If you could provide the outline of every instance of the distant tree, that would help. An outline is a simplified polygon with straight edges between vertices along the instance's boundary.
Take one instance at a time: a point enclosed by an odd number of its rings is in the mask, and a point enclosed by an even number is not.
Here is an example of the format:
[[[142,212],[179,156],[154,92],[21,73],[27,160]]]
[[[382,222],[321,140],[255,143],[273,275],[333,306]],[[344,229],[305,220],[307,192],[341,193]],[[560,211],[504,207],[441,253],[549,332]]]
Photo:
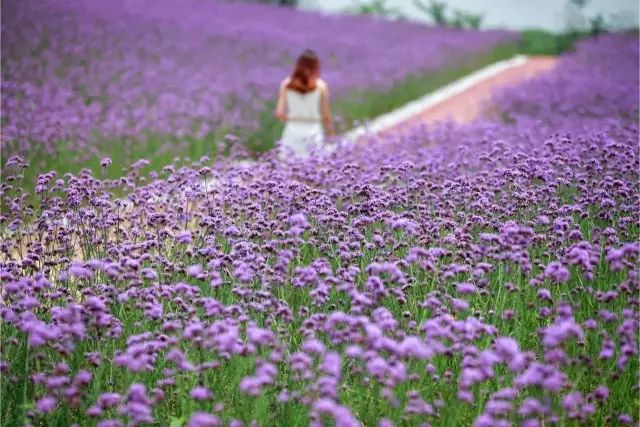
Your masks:
[[[462,28],[479,29],[480,25],[483,18],[480,14],[474,14],[466,12],[459,10],[454,10],[453,14],[453,18],[449,21],[449,25],[455,28]]]
[[[585,17],[585,13],[584,9],[590,0],[569,0],[567,4],[568,9],[573,8],[574,16],[569,15],[568,22],[568,32],[577,32],[586,33],[592,36],[596,36],[609,30],[612,25],[607,23],[602,14],[598,14],[589,18]]]
[[[465,22],[465,18],[464,13],[458,10],[454,10],[456,11],[453,11],[453,16],[452,18],[448,20],[447,24],[452,27],[455,28],[464,28]]]
[[[583,9],[589,1],[590,0],[569,0],[572,4],[581,9]]]
[[[585,29],[586,24],[586,20],[584,16],[584,8],[587,4],[587,0],[569,0],[565,3],[564,10],[565,23],[567,31],[572,32],[579,32]]]
[[[414,0],[414,6],[427,15],[436,25],[447,26],[457,28],[463,28],[478,29],[482,22],[483,18],[482,14],[475,14],[457,9],[452,10],[453,17],[448,17],[447,5],[444,1],[430,0],[428,4],[425,3],[421,0]]]
[[[427,15],[432,19],[435,24],[445,26],[449,23],[446,17],[446,12],[447,6],[445,2],[441,2],[434,0],[430,0],[429,4],[426,4],[420,0],[414,0],[414,5],[421,11]]]
[[[398,9],[388,6],[386,0],[372,0],[368,2],[361,3],[347,11],[358,14],[369,15],[373,15],[390,18],[403,18],[402,13]]]
[[[298,4],[298,0],[253,0],[259,3],[264,3],[277,5],[288,6],[295,6]]]
[[[481,14],[477,14],[465,13],[466,25],[467,28],[475,29],[479,29],[481,25],[484,18]]]
[[[600,13],[594,17],[590,19],[590,26],[589,31],[591,36],[597,36],[602,33],[607,31],[607,26],[603,17]]]

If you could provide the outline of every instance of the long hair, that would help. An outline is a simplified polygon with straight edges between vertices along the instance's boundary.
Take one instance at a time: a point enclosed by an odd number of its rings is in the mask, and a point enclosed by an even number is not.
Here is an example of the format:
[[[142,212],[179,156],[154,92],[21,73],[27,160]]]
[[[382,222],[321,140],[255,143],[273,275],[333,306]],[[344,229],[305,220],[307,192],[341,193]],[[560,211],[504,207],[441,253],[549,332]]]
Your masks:
[[[320,64],[317,55],[313,50],[307,49],[298,57],[294,70],[286,87],[288,88],[304,94],[315,90],[316,86],[316,77],[318,73]]]

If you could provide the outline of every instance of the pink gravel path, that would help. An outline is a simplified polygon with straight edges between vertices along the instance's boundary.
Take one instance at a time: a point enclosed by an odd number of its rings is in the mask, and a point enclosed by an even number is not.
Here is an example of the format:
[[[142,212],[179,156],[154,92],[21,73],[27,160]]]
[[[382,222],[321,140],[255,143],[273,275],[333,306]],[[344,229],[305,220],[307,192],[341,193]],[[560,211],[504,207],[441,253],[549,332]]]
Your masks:
[[[556,62],[556,57],[540,56],[527,58],[524,64],[507,69],[438,104],[427,109],[404,122],[383,131],[381,135],[406,131],[410,128],[422,124],[426,124],[446,120],[452,120],[459,123],[469,122],[490,110],[490,102],[492,95],[497,89],[517,83],[551,70]]]

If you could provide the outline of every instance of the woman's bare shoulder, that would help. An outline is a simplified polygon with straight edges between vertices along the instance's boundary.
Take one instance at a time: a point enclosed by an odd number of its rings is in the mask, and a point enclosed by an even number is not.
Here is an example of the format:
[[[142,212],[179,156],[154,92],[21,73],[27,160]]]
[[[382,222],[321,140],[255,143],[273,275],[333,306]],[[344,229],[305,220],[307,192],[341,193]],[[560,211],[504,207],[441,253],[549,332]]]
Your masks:
[[[324,90],[328,89],[328,84],[323,79],[319,78],[316,81],[317,86]]]

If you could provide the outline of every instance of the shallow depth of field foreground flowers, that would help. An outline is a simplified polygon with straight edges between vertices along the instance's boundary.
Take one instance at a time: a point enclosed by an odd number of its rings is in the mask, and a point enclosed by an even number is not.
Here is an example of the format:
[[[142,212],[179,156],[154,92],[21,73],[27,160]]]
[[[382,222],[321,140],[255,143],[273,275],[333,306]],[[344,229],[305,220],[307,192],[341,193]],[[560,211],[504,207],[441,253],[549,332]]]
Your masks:
[[[497,95],[493,120],[424,129],[340,149],[326,157],[282,164],[269,154],[250,168],[204,158],[189,167],[167,167],[162,171],[141,177],[142,158],[119,180],[103,180],[86,172],[75,176],[43,171],[38,182],[36,203],[19,190],[24,160],[12,157],[2,189],[3,204],[0,267],[2,331],[1,412],[3,425],[98,425],[102,427],[147,424],[197,427],[227,425],[444,426],[636,425],[638,421],[638,268],[640,225],[638,194],[638,44],[635,36],[607,36],[584,42],[550,74]]]

